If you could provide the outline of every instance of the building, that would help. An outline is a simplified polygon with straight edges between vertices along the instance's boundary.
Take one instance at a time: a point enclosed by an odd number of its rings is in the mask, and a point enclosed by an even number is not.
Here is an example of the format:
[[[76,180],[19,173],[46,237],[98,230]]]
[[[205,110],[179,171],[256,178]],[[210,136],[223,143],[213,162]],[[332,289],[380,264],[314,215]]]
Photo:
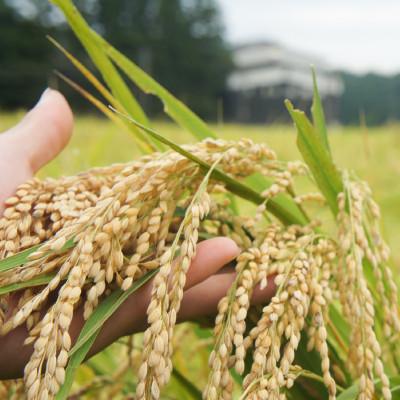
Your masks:
[[[324,105],[327,121],[334,121],[338,119],[338,111],[339,99],[343,91],[343,84],[339,74],[335,73],[329,66],[317,57],[288,49],[276,43],[270,42],[257,42],[239,46],[234,49],[233,56],[235,68],[228,80],[228,91],[224,100],[224,112],[226,120],[247,123],[281,122],[289,120],[288,114],[283,103],[285,98],[290,99],[296,107],[303,109],[309,109],[312,99],[313,88],[310,67],[312,63],[316,68],[319,91]]]

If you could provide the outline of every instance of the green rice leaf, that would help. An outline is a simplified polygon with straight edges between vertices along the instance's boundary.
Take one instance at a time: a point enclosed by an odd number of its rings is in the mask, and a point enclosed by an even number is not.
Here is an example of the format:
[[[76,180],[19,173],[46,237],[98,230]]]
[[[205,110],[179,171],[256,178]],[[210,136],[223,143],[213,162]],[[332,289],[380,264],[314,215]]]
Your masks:
[[[347,348],[349,345],[349,334],[350,330],[347,322],[339,310],[337,304],[331,304],[329,308],[329,318],[335,330],[335,332],[339,337],[342,342]],[[331,330],[330,326],[328,326],[328,330]]]
[[[56,400],[66,400],[68,397],[71,388],[74,381],[75,374],[77,370],[84,360],[86,356],[90,350],[100,330],[99,328],[80,348],[70,359],[66,371],[65,378],[64,382],[56,396]]]
[[[313,102],[311,108],[312,117],[314,126],[317,133],[319,134],[321,141],[324,145],[327,151],[331,153],[328,139],[324,112],[318,88],[315,69],[312,65],[311,69],[312,73],[313,85]]]
[[[191,397],[191,398],[201,400],[202,398],[202,392],[188,379],[175,368],[174,368],[172,372],[172,376],[186,391]]]
[[[100,72],[107,85],[111,90],[114,96],[127,112],[142,123],[148,126],[149,122],[142,108],[135,98],[115,67],[108,57],[104,52],[93,34],[89,26],[77,9],[71,0],[49,0],[54,4],[60,8],[75,34],[80,41],[95,65]],[[162,150],[157,143],[153,143],[150,141],[148,145]]]
[[[216,167],[211,174],[212,178],[221,181],[225,183],[227,189],[234,194],[256,204],[262,204],[265,200],[261,195],[252,189],[229,176]],[[177,152],[199,165],[202,170],[206,173],[210,170],[211,166],[173,142],[162,136],[152,129],[146,127],[128,116],[121,113],[114,109],[114,111],[142,129],[154,138],[165,144]],[[267,209],[280,220],[283,224],[304,224],[304,221],[290,210],[272,200],[270,200],[266,205]]]
[[[359,390],[358,385],[358,383],[357,383],[348,388],[340,394],[337,398],[337,400],[353,400],[357,398],[358,390]]]
[[[10,284],[2,287],[0,287],[0,295],[2,295],[23,289],[25,288],[39,286],[44,285],[49,283],[54,276],[54,275],[50,274],[48,275],[44,275],[33,278],[30,280],[22,282]]]
[[[115,118],[115,114],[111,112],[107,106],[94,96],[79,85],[60,72],[55,70],[56,75],[60,78],[80,94],[84,97],[91,103],[100,111],[111,120],[121,127],[123,124],[117,122],[118,118]]]
[[[39,249],[43,244],[43,243],[33,246],[14,255],[0,260],[0,272],[5,272],[19,266],[25,264],[28,260],[29,255],[33,253]],[[75,246],[73,239],[68,240],[60,251],[60,252],[65,251]],[[51,252],[47,253],[50,254]]]
[[[289,210],[294,215],[296,215],[296,218],[304,224],[308,223],[309,219],[302,211],[292,198],[284,194],[280,194],[274,198],[274,202],[283,208]],[[258,192],[261,192],[271,186],[272,182],[265,177],[259,173],[254,174],[245,178],[244,181],[248,186]]]
[[[125,291],[119,289],[115,291],[102,302],[100,304],[94,311],[85,324],[75,344],[70,352],[70,356],[76,353],[102,326],[105,322],[120,306],[129,296],[141,287],[147,282],[156,274],[157,270],[153,270],[148,273],[133,283],[129,289]]]
[[[99,100],[79,85],[71,80],[63,74],[55,70],[56,75],[58,76],[70,86],[79,93],[85,98],[101,112],[113,122],[122,129],[127,130],[131,133],[133,133],[133,136],[138,146],[142,153],[149,153],[153,150],[149,147],[147,142],[141,139],[137,133],[138,129],[130,129],[131,124],[125,124],[121,119],[116,117],[114,113],[110,111],[110,109]]]
[[[341,175],[334,163],[328,151],[311,123],[306,116],[304,112],[295,109],[289,100],[285,100],[285,104],[296,126],[298,132],[297,143],[299,149],[305,161],[309,167],[318,186],[335,216],[338,211],[337,200],[337,196],[342,190],[342,180]]]
[[[108,102],[116,108],[122,110],[123,108],[119,102],[101,82],[95,77],[91,71],[87,68],[75,57],[63,47],[60,43],[50,36],[47,36],[47,38],[76,68],[98,91]]]
[[[197,138],[201,140],[207,137],[216,137],[215,133],[209,128],[207,124],[203,121],[184,104],[176,98],[167,90],[133,62],[112,46],[94,31],[90,28],[82,16],[73,4],[71,0],[50,0],[62,10],[71,27],[86,49],[91,58],[103,75],[103,77],[107,84],[112,90],[114,95],[126,109],[131,116],[145,126],[149,125],[143,111],[137,103],[132,104],[133,97],[116,70],[107,56],[108,55],[115,63],[143,92],[157,96],[164,105],[164,111],[181,126]]]
[[[5,272],[9,270],[24,264],[28,261],[28,256],[37,250],[41,245],[40,244],[32,247],[28,249],[22,251],[14,255],[1,260],[0,263],[0,272]]]
[[[216,138],[216,134],[209,128],[207,124],[203,121],[184,104],[159,84],[150,76],[141,69],[133,62],[112,46],[103,39],[98,37],[102,46],[111,59],[115,62],[138,87],[146,93],[155,95],[161,100],[164,106],[164,111],[179,125],[194,135],[197,139],[202,140],[208,137]]]
[[[97,43],[94,39],[89,26],[76,8],[71,0],[51,0],[52,3],[59,7],[64,14],[70,26],[88,53],[94,63],[103,76],[104,80],[112,91],[115,97],[125,106],[129,113],[146,125],[148,120],[144,112],[122,79],[110,60],[99,47]]]
[[[94,311],[84,325],[76,343],[70,351],[70,359],[66,369],[66,375],[64,383],[56,396],[56,400],[66,400],[72,386],[77,368],[83,363],[103,325],[108,319],[123,303],[127,298],[141,287],[147,282],[156,274],[157,269],[149,272],[135,282],[127,291],[117,290],[115,291],[103,301],[100,304]]]
[[[353,400],[357,398],[359,387],[359,382],[356,382],[350,387],[343,391],[337,398],[337,400]],[[390,384],[390,388],[392,395],[392,400],[400,400],[400,375],[389,377]],[[381,386],[380,381],[378,380],[373,381],[378,388],[378,391]]]
[[[110,104],[122,111],[126,111],[124,107],[96,77],[77,59],[60,44],[54,39],[48,36],[49,41],[59,50],[64,54],[67,58],[97,90],[107,101]],[[64,75],[56,71],[56,74],[68,84],[76,90],[90,102],[115,123],[120,126],[123,125],[114,118],[112,118],[107,107],[93,96],[91,95],[81,87],[69,79]],[[129,132],[133,134],[133,138],[137,143],[143,153],[149,153],[153,151],[153,148],[148,144],[146,139],[141,131],[131,124],[124,124],[124,130],[127,126]]]

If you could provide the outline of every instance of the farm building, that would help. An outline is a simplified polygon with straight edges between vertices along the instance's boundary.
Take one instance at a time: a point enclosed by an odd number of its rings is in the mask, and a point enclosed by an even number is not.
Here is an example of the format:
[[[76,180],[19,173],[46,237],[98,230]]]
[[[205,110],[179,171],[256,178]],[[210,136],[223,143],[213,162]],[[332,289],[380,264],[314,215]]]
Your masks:
[[[288,120],[288,115],[283,103],[285,98],[289,98],[298,107],[306,109],[311,105],[313,87],[310,69],[311,64],[316,65],[320,94],[325,107],[326,116],[329,121],[335,121],[338,117],[339,99],[343,91],[343,84],[339,74],[334,72],[328,65],[317,57],[291,50],[273,42],[256,42],[235,47],[233,55],[235,68],[228,79],[228,90],[224,100],[224,108],[225,118],[230,121],[249,123],[278,122]]]

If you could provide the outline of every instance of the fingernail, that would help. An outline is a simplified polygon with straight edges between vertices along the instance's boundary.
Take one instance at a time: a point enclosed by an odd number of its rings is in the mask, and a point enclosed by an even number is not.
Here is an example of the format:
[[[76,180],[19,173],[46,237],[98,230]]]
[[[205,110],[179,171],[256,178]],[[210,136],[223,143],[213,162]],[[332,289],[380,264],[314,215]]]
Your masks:
[[[51,89],[50,88],[46,88],[39,99],[39,100],[36,105],[36,106],[40,104],[45,100],[47,96],[51,91]]]

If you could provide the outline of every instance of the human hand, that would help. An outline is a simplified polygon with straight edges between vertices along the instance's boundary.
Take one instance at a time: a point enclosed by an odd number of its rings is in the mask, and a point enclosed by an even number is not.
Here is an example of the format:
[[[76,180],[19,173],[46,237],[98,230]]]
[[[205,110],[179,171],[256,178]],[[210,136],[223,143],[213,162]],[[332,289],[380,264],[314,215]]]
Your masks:
[[[72,133],[73,119],[72,113],[65,99],[59,92],[49,89],[44,92],[38,104],[24,118],[20,123],[8,131],[0,135],[0,216],[4,209],[4,201],[11,196],[19,185],[32,177],[35,172],[55,157],[67,144]],[[188,271],[184,296],[178,318],[182,321],[215,315],[220,298],[224,296],[234,279],[235,273],[232,268],[223,267],[236,258],[240,250],[230,238],[218,237],[201,242],[198,246],[196,255]],[[152,282],[149,282],[129,297],[104,325],[91,351],[91,356],[122,336],[144,330],[147,324],[146,311],[150,299]],[[16,378],[22,376],[24,366],[32,353],[32,347],[23,345],[27,332],[25,326],[21,326],[0,338],[0,379]],[[263,290],[256,289],[252,299],[253,303],[266,302],[273,294],[273,283]],[[84,322],[82,309],[77,311],[70,329],[71,337],[75,340]]]

